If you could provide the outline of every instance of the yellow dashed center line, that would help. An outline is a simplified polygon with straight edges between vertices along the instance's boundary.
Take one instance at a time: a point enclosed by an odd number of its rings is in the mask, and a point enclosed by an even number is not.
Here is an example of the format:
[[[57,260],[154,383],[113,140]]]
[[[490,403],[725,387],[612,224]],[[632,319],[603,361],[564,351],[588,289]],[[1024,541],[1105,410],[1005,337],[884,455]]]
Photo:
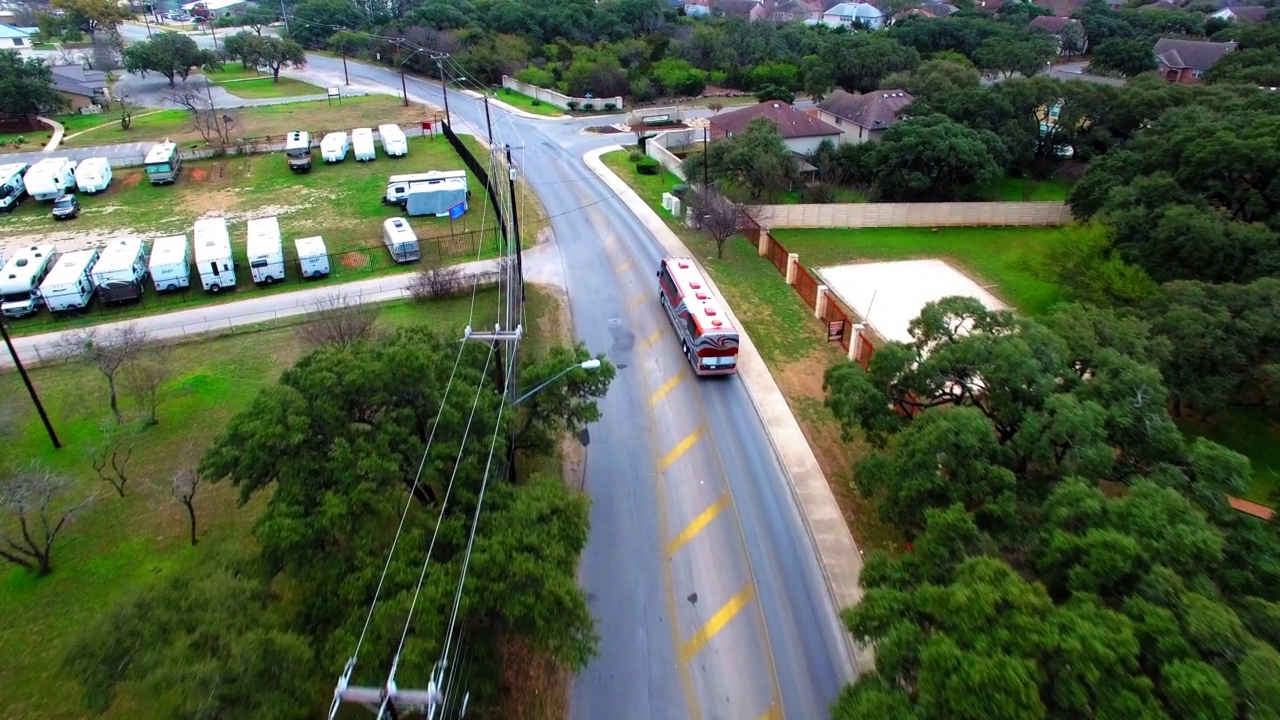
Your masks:
[[[761,720],[782,720],[782,716],[778,706],[776,705],[771,705],[769,709],[758,719]]]
[[[667,553],[668,557],[674,556],[677,551],[685,544],[691,540],[717,517],[730,503],[730,496],[726,492],[711,506],[705,510],[674,538],[668,544]]]
[[[627,261],[615,268],[617,273],[623,273],[631,269],[635,264],[631,261]]]
[[[650,347],[661,339],[663,332],[660,330],[654,332],[650,335],[642,340],[640,344],[640,349],[646,349]]]
[[[680,662],[685,663],[690,662],[700,649],[704,646],[736,616],[754,597],[754,589],[750,583],[736,594],[721,608],[687,641],[682,646],[680,652]]]
[[[669,393],[680,383],[683,378],[683,373],[670,379],[666,382],[653,393],[650,398],[650,406],[656,405],[665,395]]]
[[[692,447],[699,440],[703,430],[699,428],[688,435],[674,448],[669,452],[659,461],[658,472],[664,472]]]

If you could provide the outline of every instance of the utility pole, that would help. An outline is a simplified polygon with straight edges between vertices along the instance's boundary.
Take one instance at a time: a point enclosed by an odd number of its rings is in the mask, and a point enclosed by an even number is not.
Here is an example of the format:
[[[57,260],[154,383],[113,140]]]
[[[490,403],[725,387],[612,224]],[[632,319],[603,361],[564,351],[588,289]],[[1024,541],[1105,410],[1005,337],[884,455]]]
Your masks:
[[[213,16],[205,19],[205,22],[211,33],[214,45],[215,52],[218,52],[218,44],[216,36],[216,30]]]
[[[489,98],[487,89],[484,89],[484,105],[486,116],[487,132],[489,145],[492,149],[493,141],[492,125],[489,102]]]
[[[291,31],[289,27],[289,23],[285,5],[284,0],[280,0],[281,12],[281,18],[285,25],[286,33],[287,36],[291,37]]]
[[[409,103],[407,95],[407,90],[404,66],[401,62],[400,69],[400,77],[402,82],[403,104],[404,107],[408,107]]]
[[[348,86],[350,85],[348,73],[347,60],[345,53],[345,37],[340,43],[340,51],[342,59],[344,71],[344,83]]]
[[[704,158],[703,177],[704,183],[703,192],[706,193],[709,189],[708,179],[709,153],[708,126],[704,126]]]
[[[435,57],[440,76],[446,116],[445,118],[446,124],[451,124],[451,117],[449,108],[448,93],[448,82],[442,62],[443,56],[438,55]]]
[[[20,359],[9,335],[4,322],[0,319],[0,332],[6,345],[11,358],[21,377],[35,407],[42,421],[54,448],[59,450],[62,446],[35,388],[30,380],[25,368]]]

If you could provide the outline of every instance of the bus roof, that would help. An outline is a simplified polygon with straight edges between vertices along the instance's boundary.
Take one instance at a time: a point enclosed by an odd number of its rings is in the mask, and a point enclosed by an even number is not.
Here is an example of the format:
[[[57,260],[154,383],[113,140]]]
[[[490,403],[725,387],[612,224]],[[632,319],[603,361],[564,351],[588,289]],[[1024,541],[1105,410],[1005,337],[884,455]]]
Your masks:
[[[722,304],[710,288],[694,260],[687,257],[671,257],[663,259],[666,265],[700,331],[704,333],[736,333],[725,312]]]
[[[166,139],[165,141],[154,145],[150,148],[144,160],[144,164],[149,164],[167,162],[177,150],[176,144]]]

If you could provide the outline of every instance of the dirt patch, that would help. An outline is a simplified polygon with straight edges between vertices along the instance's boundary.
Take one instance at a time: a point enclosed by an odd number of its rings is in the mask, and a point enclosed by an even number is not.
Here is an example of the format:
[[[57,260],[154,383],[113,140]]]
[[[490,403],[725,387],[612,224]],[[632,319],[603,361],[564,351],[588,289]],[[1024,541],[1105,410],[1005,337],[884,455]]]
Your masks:
[[[344,253],[341,257],[341,265],[346,268],[353,269],[358,269],[368,267],[370,263],[368,257],[363,253]]]
[[[499,642],[499,651],[503,657],[502,700],[498,716],[512,720],[558,720],[568,717],[569,704],[568,691],[570,675],[566,669],[544,654],[534,651],[514,637],[509,637]]]
[[[130,173],[121,177],[119,181],[119,189],[126,190],[135,187],[140,183],[143,177],[144,173]]]
[[[201,183],[206,182],[223,180],[226,176],[226,162],[202,165],[193,168],[189,171],[188,176],[191,182]]]

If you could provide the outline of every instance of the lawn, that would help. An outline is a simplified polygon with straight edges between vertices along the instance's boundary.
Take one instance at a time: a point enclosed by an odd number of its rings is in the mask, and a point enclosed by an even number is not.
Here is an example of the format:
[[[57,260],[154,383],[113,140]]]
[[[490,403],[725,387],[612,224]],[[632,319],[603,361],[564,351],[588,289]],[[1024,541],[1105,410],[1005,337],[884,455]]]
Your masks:
[[[325,95],[326,89],[296,79],[285,77],[275,80],[269,77],[253,78],[215,83],[231,94],[243,99],[265,99],[284,98]]]
[[[1006,177],[983,191],[983,196],[992,201],[1020,202],[1037,201],[1050,201],[1065,202],[1071,183],[1064,179],[1057,177],[1039,181],[1023,178],[1010,178]]]
[[[419,122],[435,110],[419,104],[403,107],[401,101],[386,95],[344,97],[341,102],[320,100],[231,109],[219,112],[233,118],[232,138],[279,137],[293,130],[304,129],[314,132],[376,126],[383,123]],[[169,139],[183,144],[204,142],[192,125],[189,114],[182,110],[167,110],[136,117],[129,131],[122,130],[118,121],[112,122],[111,116],[94,116],[109,124],[65,141],[67,146],[84,146]]]
[[[661,205],[661,195],[682,182],[672,174],[649,176],[636,174],[625,150],[604,154],[602,161],[632,187],[656,211],[706,267],[779,384],[814,451],[860,547],[864,550],[899,545],[901,540],[893,529],[881,522],[853,488],[851,467],[861,452],[861,441],[845,442],[830,411],[822,404],[826,396],[822,388],[823,373],[830,364],[846,358],[840,346],[826,343],[825,327],[767,259],[759,257],[754,246],[738,236],[727,242],[723,259],[717,259],[714,241],[676,221]]]
[[[555,106],[507,88],[502,88],[495,93],[497,99],[507,104],[533,114],[549,117],[560,117],[564,115],[563,111]]]
[[[145,431],[129,465],[132,478],[123,499],[93,477],[84,452],[97,441],[100,423],[109,418],[105,383],[97,373],[76,363],[33,369],[30,375],[65,446],[53,451],[15,373],[0,374],[0,413],[12,430],[0,448],[0,467],[37,459],[75,480],[72,500],[98,490],[97,500],[68,526],[54,548],[54,574],[39,579],[18,568],[0,568],[0,701],[6,720],[70,720],[86,717],[77,689],[61,672],[61,658],[74,632],[130,592],[199,561],[208,561],[254,544],[248,532],[262,503],[237,508],[234,489],[228,484],[201,486],[196,501],[201,537],[197,548],[188,546],[186,519],[180,506],[168,496],[168,482],[187,448],[197,453],[209,446],[231,416],[247,407],[257,392],[270,384],[305,351],[295,325],[267,327],[181,345],[175,350],[173,397],[159,408],[159,424]],[[459,333],[470,317],[470,296],[426,305],[404,302],[387,305],[379,320],[386,327],[426,322],[446,333]],[[125,702],[106,718],[136,718]],[[495,300],[490,290],[476,308],[492,309]],[[132,415],[136,408],[126,399],[123,409]]]
[[[1280,500],[1280,440],[1280,422],[1263,410],[1255,408],[1232,408],[1227,412],[1208,423],[1179,418],[1178,423],[1185,433],[1194,436],[1200,436],[1221,444],[1249,457],[1253,474],[1252,482],[1242,497],[1274,508]]]
[[[331,259],[332,275],[326,282],[344,282],[373,275],[413,270],[417,265],[394,265],[383,246],[382,221],[401,212],[380,202],[389,174],[442,169],[465,169],[465,165],[442,136],[431,138],[411,138],[409,158],[397,161],[384,157],[370,163],[357,163],[351,158],[335,166],[322,163],[317,154],[313,170],[303,175],[290,172],[281,153],[241,156],[185,164],[179,182],[171,186],[151,186],[137,169],[120,169],[107,193],[82,198],[84,213],[77,219],[59,224],[48,215],[48,206],[29,200],[0,220],[0,244],[58,242],[61,250],[102,244],[114,238],[139,234],[148,239],[171,234],[190,234],[195,218],[218,214],[228,218],[233,248],[241,263],[236,291],[209,296],[198,287],[180,293],[160,295],[149,289],[142,303],[103,310],[99,305],[79,318],[56,318],[46,312],[12,323],[13,334],[23,335],[65,328],[71,323],[87,324],[246,298],[262,292],[283,292],[301,287],[293,239],[315,235],[324,236]],[[430,217],[407,218],[427,250],[437,248],[445,261],[457,262],[494,257],[498,248],[495,218],[482,184],[469,174],[472,205],[460,220]],[[286,282],[267,288],[254,287],[249,276],[244,234],[248,217],[278,215],[289,269]],[[522,242],[532,247],[546,221],[541,205],[521,180],[523,201]],[[488,153],[475,139],[464,135],[461,140],[481,159]]]
[[[1043,278],[1039,270],[1042,256],[1048,248],[1077,231],[1068,228],[941,228],[935,231],[925,228],[809,229],[774,229],[772,234],[788,251],[799,254],[801,263],[809,269],[872,260],[901,260],[917,258],[940,258],[946,260],[1019,311],[1031,316],[1043,314],[1049,307],[1063,299],[1060,288]]]

